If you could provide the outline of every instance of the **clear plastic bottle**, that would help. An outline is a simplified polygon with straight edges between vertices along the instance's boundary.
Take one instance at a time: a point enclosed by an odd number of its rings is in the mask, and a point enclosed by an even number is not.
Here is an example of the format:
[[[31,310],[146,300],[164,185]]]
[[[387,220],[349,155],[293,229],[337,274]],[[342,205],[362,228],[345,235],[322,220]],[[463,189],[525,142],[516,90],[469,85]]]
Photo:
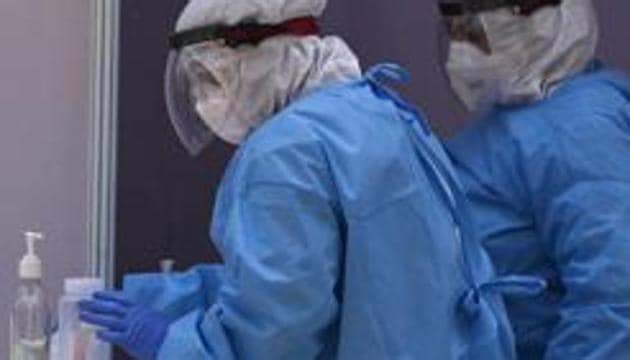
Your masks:
[[[20,261],[19,272],[20,283],[17,293],[17,298],[12,311],[10,323],[10,344],[11,360],[48,360],[48,335],[49,313],[42,287],[42,266],[41,261],[35,252],[34,242],[43,238],[41,233],[26,232],[25,236],[27,244],[27,252]]]
[[[59,302],[59,312],[58,353],[61,360],[105,360],[110,359],[111,347],[106,343],[99,341],[95,335],[95,328],[80,321],[79,317],[78,302],[85,299],[89,299],[95,292],[104,290],[105,286],[103,279],[87,278],[76,278],[74,279],[66,279],[64,286],[64,293]]]

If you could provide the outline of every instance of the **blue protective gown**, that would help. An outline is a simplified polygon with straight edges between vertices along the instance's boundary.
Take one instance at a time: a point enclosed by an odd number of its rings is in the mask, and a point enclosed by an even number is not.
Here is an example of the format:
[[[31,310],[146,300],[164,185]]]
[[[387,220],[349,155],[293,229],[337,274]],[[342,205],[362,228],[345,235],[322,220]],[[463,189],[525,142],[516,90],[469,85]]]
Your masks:
[[[520,107],[496,108],[451,140],[448,147],[472,202],[478,233],[490,253],[499,273],[527,273],[547,278],[549,289],[535,299],[507,298],[508,311],[514,324],[520,359],[630,359],[630,80],[624,75],[595,62],[586,72],[568,80],[547,99]]]
[[[377,81],[378,70],[361,80],[327,87],[310,94],[270,119],[247,139],[233,158],[220,187],[213,222],[213,237],[226,265],[222,266],[198,267],[185,274],[131,276],[126,279],[125,291],[131,296],[169,314],[175,320],[157,357],[162,360],[335,359],[343,360],[424,359],[513,359],[513,338],[497,288],[511,286],[494,281],[490,263],[479,244],[459,235],[461,216],[457,203],[465,196],[454,180],[454,172],[441,146],[417,112]]]

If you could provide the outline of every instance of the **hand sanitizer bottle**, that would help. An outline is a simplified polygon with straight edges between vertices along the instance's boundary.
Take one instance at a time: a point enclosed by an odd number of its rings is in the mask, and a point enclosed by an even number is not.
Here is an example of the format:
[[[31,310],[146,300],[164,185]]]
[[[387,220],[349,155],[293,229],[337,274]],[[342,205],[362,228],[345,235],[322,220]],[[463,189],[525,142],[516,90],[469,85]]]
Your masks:
[[[48,360],[48,329],[49,313],[41,283],[42,279],[42,263],[35,251],[35,242],[43,239],[42,233],[26,232],[25,237],[27,248],[27,252],[20,261],[18,270],[20,283],[17,293],[17,298],[12,311],[10,324],[11,352],[11,360]]]

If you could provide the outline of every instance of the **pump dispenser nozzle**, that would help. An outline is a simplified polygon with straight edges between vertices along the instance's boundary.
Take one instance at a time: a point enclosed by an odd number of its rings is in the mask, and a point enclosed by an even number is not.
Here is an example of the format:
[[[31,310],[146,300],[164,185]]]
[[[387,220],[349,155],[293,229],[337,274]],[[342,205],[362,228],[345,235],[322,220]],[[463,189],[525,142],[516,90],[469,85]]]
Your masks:
[[[42,278],[42,263],[35,251],[35,242],[41,240],[44,238],[42,233],[28,231],[23,234],[26,242],[27,252],[22,258],[19,264],[19,278],[26,280],[37,280]]]

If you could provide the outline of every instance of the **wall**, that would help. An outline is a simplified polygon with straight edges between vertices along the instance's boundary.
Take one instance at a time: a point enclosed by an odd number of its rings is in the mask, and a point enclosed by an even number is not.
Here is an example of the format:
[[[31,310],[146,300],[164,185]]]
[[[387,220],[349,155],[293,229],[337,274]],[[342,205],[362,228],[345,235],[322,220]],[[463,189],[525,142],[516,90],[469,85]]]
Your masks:
[[[174,16],[185,2],[180,0],[164,1],[141,0],[121,2],[121,43],[120,47],[118,168],[116,226],[116,271],[118,278],[131,271],[148,271],[157,269],[159,260],[164,257],[176,258],[178,268],[186,267],[196,262],[218,260],[209,245],[208,234],[208,221],[215,188],[221,178],[223,167],[229,155],[229,148],[218,144],[198,158],[191,158],[180,145],[172,129],[165,109],[163,93],[163,73],[168,52],[167,39]]]
[[[8,316],[15,291],[17,262],[24,248],[20,232],[25,229],[38,229],[46,233],[47,238],[39,248],[45,264],[46,285],[54,296],[61,289],[61,279],[66,276],[85,273],[87,249],[86,227],[88,106],[89,21],[89,0],[48,0],[44,1],[2,0],[0,4],[0,48],[2,52],[0,63],[0,196],[0,236],[2,247],[0,254],[0,359],[8,359]]]
[[[386,61],[394,61],[406,67],[412,73],[412,80],[408,85],[398,87],[405,95],[423,108],[436,129],[441,133],[447,133],[459,125],[464,117],[464,113],[460,110],[451,94],[446,81],[442,74],[438,55],[437,33],[440,25],[434,0],[393,0],[389,1],[371,0],[330,0],[324,19],[324,27],[329,32],[343,36],[351,45],[360,57],[363,67],[367,69],[374,64]]]
[[[630,23],[628,20],[628,14],[630,14],[630,2],[626,1],[612,0],[595,0],[600,14],[600,19],[602,34],[601,38],[600,51],[602,58],[621,68],[627,72],[630,72]]]

